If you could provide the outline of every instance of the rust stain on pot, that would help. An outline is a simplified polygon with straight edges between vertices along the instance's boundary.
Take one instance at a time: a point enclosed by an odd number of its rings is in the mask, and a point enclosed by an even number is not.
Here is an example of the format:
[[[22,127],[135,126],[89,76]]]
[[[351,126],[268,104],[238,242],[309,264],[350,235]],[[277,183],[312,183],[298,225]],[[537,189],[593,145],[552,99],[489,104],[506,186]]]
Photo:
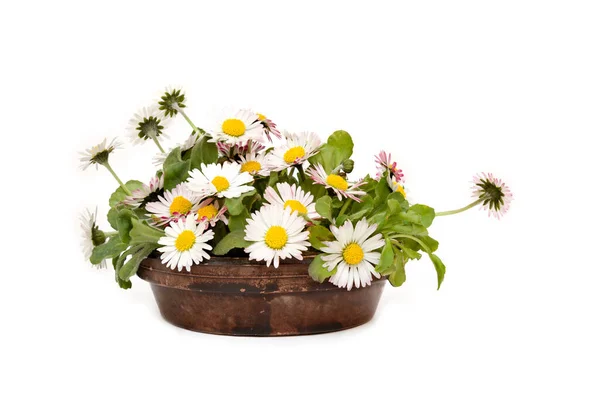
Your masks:
[[[386,280],[376,280],[368,287],[348,291],[326,282],[321,284],[312,280],[308,275],[308,267],[313,257],[308,256],[303,261],[286,260],[276,269],[242,258],[218,257],[200,265],[194,265],[191,272],[169,270],[158,259],[150,258],[143,261],[138,271],[139,276],[150,283],[162,316],[172,324],[187,329],[201,332],[230,335],[259,336],[277,336],[321,333],[347,329],[366,323],[374,316]]]

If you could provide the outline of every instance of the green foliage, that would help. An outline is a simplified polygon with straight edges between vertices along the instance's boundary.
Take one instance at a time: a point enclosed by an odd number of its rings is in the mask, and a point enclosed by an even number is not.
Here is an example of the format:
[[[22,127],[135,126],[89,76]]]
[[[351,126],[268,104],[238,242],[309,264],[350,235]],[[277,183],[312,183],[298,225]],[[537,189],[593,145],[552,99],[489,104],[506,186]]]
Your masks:
[[[164,186],[165,190],[170,190],[176,187],[180,183],[185,181],[188,177],[191,163],[190,159],[186,160],[182,160],[180,147],[177,147],[170,152],[163,165],[164,175]]]
[[[149,256],[158,246],[155,244],[138,244],[140,245],[133,246],[127,251],[128,255],[131,255],[131,258],[120,267],[118,273],[118,278],[124,281],[128,281],[136,273],[138,268],[141,261]]]
[[[208,142],[209,136],[204,134],[201,139],[197,142],[191,150],[190,159],[190,169],[201,169],[201,164],[211,164],[216,162],[218,158],[218,150],[215,142]]]
[[[402,254],[398,253],[394,259],[394,265],[395,267],[393,272],[388,276],[388,280],[394,287],[398,287],[402,285],[406,281],[405,262],[404,258]]]
[[[147,244],[158,245],[158,240],[165,235],[163,231],[159,229],[149,226],[147,222],[136,219],[131,219],[132,227],[130,231],[130,246],[139,245],[145,245]]]
[[[332,212],[332,198],[328,196],[324,196],[317,199],[315,206],[317,213],[329,221],[333,221]]]
[[[353,142],[351,136],[346,131],[338,130],[329,136],[327,143],[321,147],[320,152],[310,158],[309,160],[311,164],[321,164],[327,174],[331,173],[334,169],[342,164],[346,160],[351,158],[353,150]]]
[[[377,272],[385,274],[394,261],[394,250],[391,241],[388,239],[386,239],[386,243],[381,252],[380,261],[378,265],[377,265],[375,269]]]
[[[446,268],[442,261],[441,262],[440,258],[435,255],[430,253],[429,256],[434,265],[437,274],[438,284],[438,291],[444,279]]]
[[[127,244],[131,241],[130,232],[133,227],[132,219],[138,219],[131,210],[127,209],[123,209],[118,212],[116,220],[117,225],[117,229],[119,233],[120,238],[122,242]]]
[[[124,200],[128,195],[120,185],[112,194],[109,199],[109,203],[110,207],[113,207]],[[143,186],[142,182],[135,180],[131,180],[127,182],[126,181],[125,185],[129,191],[133,192],[135,190],[139,189]]]
[[[240,214],[236,215],[230,215],[229,217],[228,226],[230,231],[244,230],[246,225],[246,220],[250,218],[250,212],[245,207]]]
[[[235,248],[244,248],[248,246],[252,243],[244,239],[246,233],[242,230],[237,230],[231,232],[227,235],[217,244],[213,250],[213,253],[218,256],[226,255],[230,251]]]
[[[324,267],[324,262],[322,259],[322,255],[317,255],[313,260],[309,266],[308,271],[309,276],[314,280],[321,283],[331,276],[335,274],[337,268],[335,268],[331,271]]]
[[[426,228],[428,228],[432,223],[435,217],[435,213],[434,209],[425,205],[416,204],[410,207],[408,213],[414,215],[418,216],[420,224]]]
[[[225,201],[225,206],[227,207],[229,214],[233,216],[241,214],[244,210],[248,210],[244,204],[243,200],[248,197],[256,194],[255,190],[247,192],[236,198],[227,198]]]
[[[118,255],[122,252],[127,248],[126,244],[122,242],[119,236],[113,236],[106,242],[98,246],[94,247],[90,260],[91,264],[99,264],[102,260],[112,258]]]
[[[309,232],[309,240],[312,247],[319,250],[325,247],[322,241],[331,241],[336,240],[334,236],[330,231],[330,230],[320,225],[313,225],[308,228]]]

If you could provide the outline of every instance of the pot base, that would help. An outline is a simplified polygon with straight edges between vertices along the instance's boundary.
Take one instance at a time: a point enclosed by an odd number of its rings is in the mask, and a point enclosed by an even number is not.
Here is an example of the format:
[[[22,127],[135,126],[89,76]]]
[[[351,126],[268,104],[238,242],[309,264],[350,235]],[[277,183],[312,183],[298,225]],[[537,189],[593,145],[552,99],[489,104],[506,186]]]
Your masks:
[[[371,320],[375,312],[386,280],[374,280],[370,286],[349,291],[331,284],[314,282],[307,274],[307,266],[313,259],[309,256],[307,260],[282,264],[277,270],[250,262],[246,259],[221,258],[216,262],[193,266],[191,272],[170,271],[156,259],[145,259],[137,272],[139,276],[150,283],[160,311],[165,320],[179,327],[204,333],[247,336],[279,336],[313,334],[337,331],[359,326]]]

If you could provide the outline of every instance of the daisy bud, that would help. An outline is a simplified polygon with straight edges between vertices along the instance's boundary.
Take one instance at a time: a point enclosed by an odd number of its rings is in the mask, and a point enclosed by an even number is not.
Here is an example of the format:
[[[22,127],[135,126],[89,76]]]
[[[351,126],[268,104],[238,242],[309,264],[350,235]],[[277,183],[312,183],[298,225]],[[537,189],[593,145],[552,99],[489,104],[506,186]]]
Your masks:
[[[346,160],[342,163],[342,170],[346,173],[348,174],[352,172],[354,168],[354,161],[350,159]]]

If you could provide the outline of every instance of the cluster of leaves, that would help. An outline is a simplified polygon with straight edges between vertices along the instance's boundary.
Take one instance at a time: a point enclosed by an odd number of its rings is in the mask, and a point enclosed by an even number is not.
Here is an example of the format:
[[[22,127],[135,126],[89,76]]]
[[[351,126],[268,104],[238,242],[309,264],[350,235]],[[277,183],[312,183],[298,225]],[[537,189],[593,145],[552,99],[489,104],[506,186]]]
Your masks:
[[[423,205],[410,205],[400,193],[391,191],[384,176],[377,180],[367,176],[365,185],[360,188],[366,192],[359,202],[348,199],[341,201],[321,185],[317,185],[307,178],[301,165],[287,170],[272,173],[266,177],[257,176],[251,191],[237,198],[224,200],[228,210],[229,224],[218,223],[214,229],[215,237],[211,243],[213,247],[212,253],[217,256],[237,254],[251,243],[244,240],[246,220],[263,205],[263,195],[267,187],[272,187],[279,182],[299,185],[304,191],[312,193],[316,201],[316,210],[322,218],[311,222],[309,229],[311,245],[318,254],[323,247],[323,241],[335,240],[329,226],[341,226],[346,220],[355,224],[363,218],[379,226],[377,232],[384,236],[386,243],[382,250],[380,261],[376,268],[377,272],[388,278],[392,285],[399,286],[406,280],[405,265],[409,260],[418,259],[425,253],[431,258],[437,272],[439,289],[444,277],[445,267],[435,253],[439,243],[429,236],[427,229],[435,217],[434,209]],[[130,279],[136,272],[142,260],[150,255],[159,247],[158,240],[164,235],[164,231],[149,224],[144,207],[134,208],[123,202],[127,195],[121,187],[110,196],[108,222],[118,233],[94,248],[91,263],[98,263],[104,259],[111,259],[115,270],[115,279],[122,288],[131,288]],[[184,151],[177,148],[170,152],[158,174],[164,174],[164,190],[170,190],[188,179],[190,170],[202,168],[202,164],[226,161],[220,158],[216,145],[208,140],[208,135],[203,135],[191,149]],[[344,174],[344,165],[352,165],[353,140],[346,131],[335,131],[317,154],[309,159],[310,165],[321,164],[327,173]],[[309,268],[309,275],[320,283],[336,272],[324,269],[321,255],[316,255]],[[134,180],[126,183],[126,187],[131,191],[141,188],[143,183]]]

